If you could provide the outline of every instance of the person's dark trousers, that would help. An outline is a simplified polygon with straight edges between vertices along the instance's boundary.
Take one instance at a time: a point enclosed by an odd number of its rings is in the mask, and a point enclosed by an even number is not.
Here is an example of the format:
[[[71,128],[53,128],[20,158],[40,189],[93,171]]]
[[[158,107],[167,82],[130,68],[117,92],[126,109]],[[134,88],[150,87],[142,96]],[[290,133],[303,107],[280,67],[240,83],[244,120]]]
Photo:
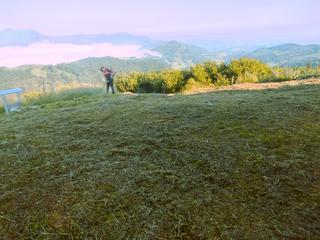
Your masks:
[[[109,92],[109,88],[111,88],[112,92],[113,95],[115,92],[113,84],[113,81],[109,81],[110,82],[107,82],[106,87],[106,91],[107,95]]]

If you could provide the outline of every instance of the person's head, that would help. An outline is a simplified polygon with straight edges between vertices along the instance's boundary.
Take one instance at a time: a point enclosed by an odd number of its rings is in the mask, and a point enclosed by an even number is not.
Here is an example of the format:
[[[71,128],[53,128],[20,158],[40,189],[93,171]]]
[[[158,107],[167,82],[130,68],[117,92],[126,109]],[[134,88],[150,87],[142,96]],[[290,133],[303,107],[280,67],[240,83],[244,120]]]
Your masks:
[[[100,71],[104,71],[105,69],[105,67],[101,67],[100,70]]]

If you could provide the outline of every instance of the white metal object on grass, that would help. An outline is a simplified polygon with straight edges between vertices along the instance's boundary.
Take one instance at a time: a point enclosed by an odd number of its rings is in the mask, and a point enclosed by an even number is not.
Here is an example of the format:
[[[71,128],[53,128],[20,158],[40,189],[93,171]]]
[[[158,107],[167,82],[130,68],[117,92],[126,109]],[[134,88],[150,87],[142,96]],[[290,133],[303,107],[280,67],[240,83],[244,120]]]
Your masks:
[[[12,89],[0,90],[0,96],[2,100],[3,105],[5,109],[6,113],[8,113],[12,111],[16,111],[20,109],[21,105],[21,95],[24,91],[24,89],[22,88],[14,88]],[[7,98],[8,95],[11,95],[14,94],[16,95],[16,100],[14,104],[10,104]]]

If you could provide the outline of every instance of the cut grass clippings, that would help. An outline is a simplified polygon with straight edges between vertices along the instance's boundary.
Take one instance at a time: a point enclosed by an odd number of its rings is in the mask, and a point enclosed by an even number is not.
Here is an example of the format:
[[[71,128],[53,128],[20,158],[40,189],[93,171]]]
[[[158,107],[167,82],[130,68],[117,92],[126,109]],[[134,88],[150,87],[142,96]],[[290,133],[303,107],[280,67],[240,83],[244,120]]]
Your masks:
[[[320,85],[309,85],[271,90],[251,91],[225,91],[187,96],[143,95],[124,95],[80,94],[69,97],[60,96],[49,100],[34,101],[20,112],[7,115],[0,114],[0,235],[2,239],[317,239],[320,235]]]

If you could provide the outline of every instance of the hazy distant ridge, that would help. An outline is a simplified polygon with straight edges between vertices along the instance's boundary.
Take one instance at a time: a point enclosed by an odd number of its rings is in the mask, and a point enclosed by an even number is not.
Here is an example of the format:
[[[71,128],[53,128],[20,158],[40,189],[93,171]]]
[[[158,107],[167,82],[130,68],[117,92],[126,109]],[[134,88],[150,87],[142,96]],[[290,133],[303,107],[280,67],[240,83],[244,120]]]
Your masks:
[[[47,36],[33,30],[12,30],[8,29],[0,32],[0,47],[15,47],[19,46],[24,47],[41,42],[56,44],[63,44],[86,45],[106,43],[120,46],[125,45],[133,45],[140,46],[144,49],[151,50],[156,53],[160,53],[163,61],[175,68],[179,68],[202,62],[208,60],[215,60],[220,62],[225,61],[230,61],[236,58],[245,57],[256,58],[274,66],[300,66],[309,64],[315,66],[320,64],[320,45],[315,44],[311,45],[286,44],[267,48],[263,48],[247,51],[243,51],[240,49],[233,49],[216,52],[211,51],[205,48],[175,41],[156,41],[144,36],[133,35],[128,33],[108,34],[82,34],[66,36]],[[123,47],[122,51],[127,51]],[[115,55],[106,55],[110,57]]]
[[[32,30],[16,30],[8,29],[0,32],[0,47],[21,46],[26,46],[30,45],[34,43],[42,42],[61,43],[86,44],[101,43],[124,44],[134,44],[141,45],[146,47],[150,47],[154,46],[155,42],[147,37],[143,36],[134,35],[126,33],[108,34],[84,34],[72,35],[50,36],[44,35],[36,31]]]

